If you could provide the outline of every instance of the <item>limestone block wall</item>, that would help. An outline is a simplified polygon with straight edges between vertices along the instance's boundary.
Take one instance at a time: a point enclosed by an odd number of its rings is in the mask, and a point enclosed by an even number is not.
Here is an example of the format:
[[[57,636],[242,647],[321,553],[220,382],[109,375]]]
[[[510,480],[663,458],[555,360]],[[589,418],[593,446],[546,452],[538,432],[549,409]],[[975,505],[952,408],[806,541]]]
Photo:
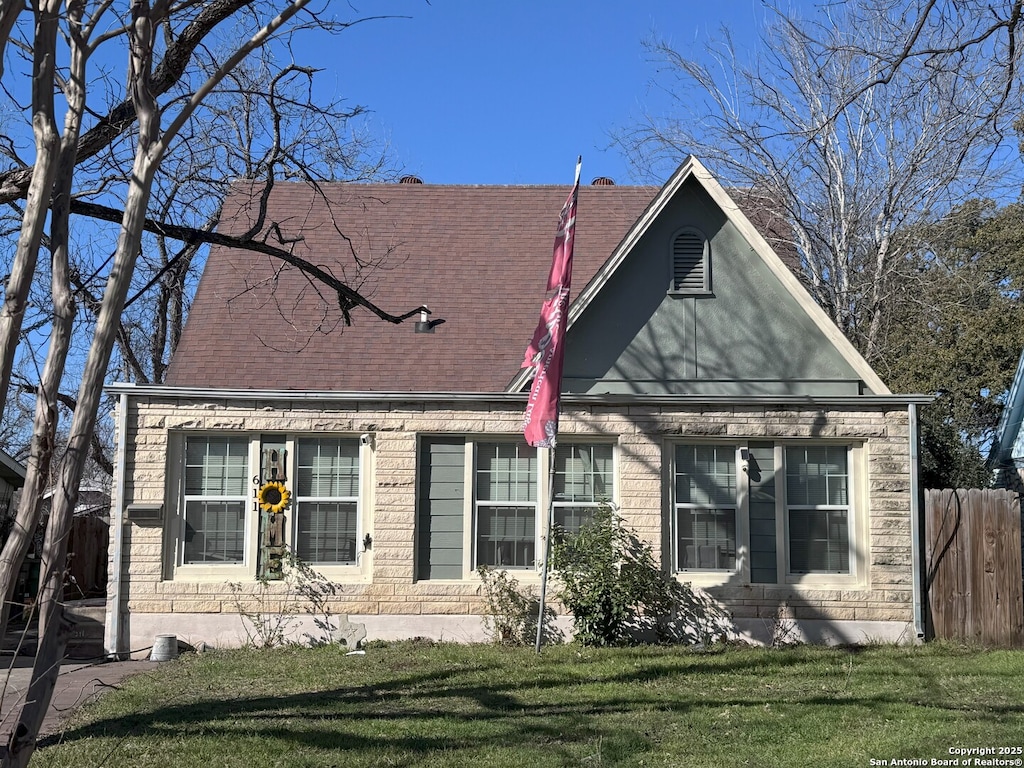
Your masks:
[[[520,434],[521,406],[507,403],[349,402],[324,403],[227,399],[200,401],[139,394],[128,399],[124,496],[115,503],[163,503],[165,521],[155,524],[127,521],[123,526],[122,609],[135,614],[271,612],[288,609],[295,597],[284,582],[260,586],[253,576],[229,582],[213,578],[185,579],[176,574],[171,556],[175,536],[168,523],[179,503],[167,480],[171,463],[182,459],[172,449],[174,435],[185,432],[302,433],[372,434],[372,486],[365,500],[364,526],[373,536],[372,548],[363,553],[359,568],[347,570],[331,611],[356,616],[479,616],[483,607],[479,580],[416,581],[414,574],[417,448],[418,435],[514,436]],[[729,406],[581,405],[564,405],[559,433],[567,440],[573,435],[598,435],[618,441],[617,495],[623,520],[651,543],[660,556],[667,541],[665,529],[669,518],[663,464],[671,442],[693,438],[722,440],[804,438],[839,440],[863,446],[868,476],[861,483],[866,492],[867,572],[857,584],[826,587],[811,583],[751,584],[735,578],[707,589],[739,619],[773,619],[782,605],[793,618],[829,621],[910,622],[912,610],[909,435],[906,410],[834,410]],[[523,584],[539,579],[534,573],[515,573]]]

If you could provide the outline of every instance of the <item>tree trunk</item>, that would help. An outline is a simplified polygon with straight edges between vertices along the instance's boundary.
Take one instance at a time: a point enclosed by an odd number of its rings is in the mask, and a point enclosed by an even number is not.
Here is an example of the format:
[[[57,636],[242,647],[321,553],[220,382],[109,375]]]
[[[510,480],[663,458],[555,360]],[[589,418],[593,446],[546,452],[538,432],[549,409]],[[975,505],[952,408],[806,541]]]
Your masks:
[[[15,355],[18,346],[30,288],[35,274],[39,248],[47,216],[59,145],[59,138],[54,119],[54,84],[56,49],[60,2],[56,0],[46,0],[42,4],[34,2],[35,30],[33,49],[32,120],[36,151],[36,160],[22,220],[22,225],[0,316],[0,409],[6,404]]]
[[[3,75],[4,52],[11,33],[19,15],[24,8],[24,4],[23,0],[0,0],[0,76]]]
[[[75,306],[70,284],[69,255],[69,216],[77,147],[85,105],[85,78],[87,51],[74,43],[71,50],[71,75],[65,88],[68,107],[58,163],[54,174],[50,240],[52,255],[51,285],[53,304],[53,324],[44,368],[37,392],[32,438],[25,482],[13,530],[0,555],[0,595],[5,598],[0,611],[0,638],[6,633],[17,575],[39,522],[41,503],[50,474],[58,416],[57,405],[60,385],[70,347],[75,314]],[[68,15],[72,25],[80,22],[84,3],[80,0],[68,3]]]
[[[88,456],[105,379],[120,320],[139,253],[153,181],[167,145],[203,98],[247,53],[265,42],[272,33],[308,4],[309,0],[296,0],[236,51],[216,74],[204,83],[178,114],[164,135],[160,137],[160,113],[150,84],[155,27],[163,18],[153,19],[148,0],[133,0],[129,81],[139,123],[139,135],[115,254],[81,381],[76,407],[72,420],[67,451],[63,461],[47,527],[40,580],[40,643],[30,685],[31,698],[22,711],[1,768],[25,768],[34,750],[36,737],[55,688],[58,668],[65,652],[69,631],[61,601],[68,540],[81,479]]]

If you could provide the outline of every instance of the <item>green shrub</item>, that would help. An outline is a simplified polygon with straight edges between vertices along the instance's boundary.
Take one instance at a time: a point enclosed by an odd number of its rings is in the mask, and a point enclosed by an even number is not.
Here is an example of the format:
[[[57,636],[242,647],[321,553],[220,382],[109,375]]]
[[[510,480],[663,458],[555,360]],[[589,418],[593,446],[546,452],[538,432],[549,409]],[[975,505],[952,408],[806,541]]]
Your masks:
[[[730,638],[734,631],[730,617],[707,595],[677,581],[659,568],[650,545],[640,540],[634,531],[621,525],[609,507],[603,506],[596,511],[593,519],[574,534],[555,531],[550,563],[560,585],[556,595],[573,615],[576,640],[584,645],[613,646],[644,639],[657,639],[664,642],[710,643]]]

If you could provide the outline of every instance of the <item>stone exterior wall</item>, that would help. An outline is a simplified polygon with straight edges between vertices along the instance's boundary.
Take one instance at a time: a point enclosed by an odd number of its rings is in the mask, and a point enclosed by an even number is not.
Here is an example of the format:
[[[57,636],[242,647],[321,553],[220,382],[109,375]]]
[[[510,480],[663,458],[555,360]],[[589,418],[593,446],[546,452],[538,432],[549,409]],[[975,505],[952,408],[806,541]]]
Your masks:
[[[707,589],[739,619],[771,621],[783,605],[793,618],[829,622],[911,622],[913,602],[908,421],[906,409],[825,411],[809,408],[565,405],[559,430],[564,439],[576,433],[616,438],[619,447],[618,496],[622,517],[660,552],[663,547],[663,521],[667,521],[662,464],[668,441],[695,438],[743,439],[812,438],[840,440],[865,446],[867,478],[860,484],[867,492],[868,572],[860,585],[823,588],[798,583],[774,585],[729,583]],[[226,400],[201,402],[143,395],[129,398],[125,495],[114,504],[163,502],[165,521],[173,515],[178,503],[167,486],[168,464],[181,458],[168,455],[169,436],[176,432],[343,433],[373,435],[373,490],[365,525],[373,537],[372,549],[365,554],[363,576],[343,585],[333,612],[352,616],[462,616],[482,613],[479,581],[416,581],[414,577],[417,436],[421,434],[519,435],[523,411],[516,405],[371,402],[310,405],[293,401]],[[247,610],[275,611],[286,606],[285,585],[271,584],[269,595],[258,601],[256,580],[242,581],[235,592],[224,582],[175,580],[164,548],[174,543],[166,524],[126,522],[123,529],[122,608],[131,614],[237,614],[239,602]],[[516,572],[522,583],[532,576]]]

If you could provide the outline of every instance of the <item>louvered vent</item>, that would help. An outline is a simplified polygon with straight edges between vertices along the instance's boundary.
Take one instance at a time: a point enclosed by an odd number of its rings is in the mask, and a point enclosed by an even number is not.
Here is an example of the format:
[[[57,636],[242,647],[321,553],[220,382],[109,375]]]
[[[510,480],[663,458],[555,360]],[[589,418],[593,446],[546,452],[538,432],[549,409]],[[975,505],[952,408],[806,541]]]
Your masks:
[[[673,244],[673,269],[672,290],[682,292],[701,292],[707,290],[705,278],[705,239],[694,233],[684,232],[677,236]]]

